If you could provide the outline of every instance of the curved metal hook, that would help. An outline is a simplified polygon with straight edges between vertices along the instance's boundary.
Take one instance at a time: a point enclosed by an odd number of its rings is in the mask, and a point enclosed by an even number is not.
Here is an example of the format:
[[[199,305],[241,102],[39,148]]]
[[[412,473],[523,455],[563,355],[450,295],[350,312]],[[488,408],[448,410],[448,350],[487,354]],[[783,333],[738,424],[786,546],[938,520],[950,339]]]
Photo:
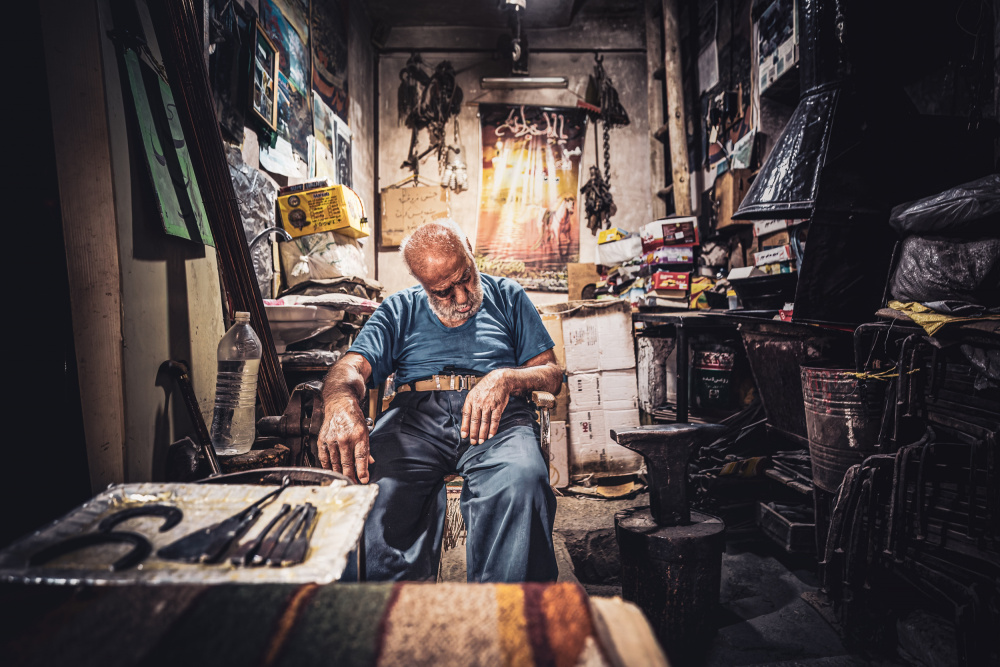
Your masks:
[[[58,557],[86,547],[110,543],[125,543],[133,545],[133,549],[109,566],[109,570],[116,571],[131,568],[146,559],[152,553],[152,545],[145,537],[136,533],[123,532],[94,532],[75,536],[50,545],[31,555],[28,560],[28,566],[42,565]]]
[[[150,504],[126,508],[103,519],[98,526],[98,531],[109,532],[120,523],[129,519],[140,516],[156,516],[163,517],[165,521],[158,532],[166,532],[178,524],[183,519],[183,513],[181,509],[174,506],[159,504]]]

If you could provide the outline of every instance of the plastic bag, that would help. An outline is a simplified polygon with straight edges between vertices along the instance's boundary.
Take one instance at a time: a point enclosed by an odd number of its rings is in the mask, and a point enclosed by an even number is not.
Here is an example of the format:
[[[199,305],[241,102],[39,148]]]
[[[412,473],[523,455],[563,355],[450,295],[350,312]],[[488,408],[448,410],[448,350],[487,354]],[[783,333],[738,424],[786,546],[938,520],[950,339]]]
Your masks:
[[[940,301],[958,301],[981,305],[991,309],[1000,307],[1000,238],[968,240],[953,238],[932,238],[920,236],[910,236],[902,240],[898,264],[893,274],[890,287],[893,298],[903,302],[913,301],[925,304]]]
[[[282,268],[286,285],[289,288],[306,281],[351,276],[363,277],[367,275],[367,269],[362,248],[356,240],[333,232],[321,232],[296,238],[289,242],[279,242]]]
[[[1000,233],[1000,174],[993,174],[983,178],[951,188],[935,195],[897,206],[891,211],[890,224],[901,236],[918,235],[962,235],[988,233],[992,231],[994,236]]]
[[[278,188],[272,179],[263,172],[244,163],[239,148],[228,146],[227,156],[232,180],[243,224],[245,236],[248,243],[262,231],[275,225],[274,214]],[[271,298],[272,291],[273,262],[271,244],[262,239],[250,252],[256,278],[263,298]]]

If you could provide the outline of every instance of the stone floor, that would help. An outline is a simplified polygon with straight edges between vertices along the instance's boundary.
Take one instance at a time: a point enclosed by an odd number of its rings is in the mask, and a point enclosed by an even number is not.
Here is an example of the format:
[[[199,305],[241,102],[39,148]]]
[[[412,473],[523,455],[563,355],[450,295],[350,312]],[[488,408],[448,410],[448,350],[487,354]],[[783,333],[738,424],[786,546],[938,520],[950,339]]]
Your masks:
[[[821,605],[810,604],[806,599],[823,600],[816,593],[818,585],[813,558],[791,559],[768,541],[752,536],[729,542],[724,555],[718,631],[704,656],[697,660],[697,667],[725,667],[743,665],[790,667],[798,665],[814,667],[894,667],[904,663],[870,659],[852,652],[844,645],[836,631],[820,612]],[[560,581],[579,581],[591,596],[620,596],[618,552],[614,532],[614,513],[622,508],[648,504],[648,493],[626,500],[609,500],[570,496],[559,497],[554,534]],[[448,581],[465,581],[465,555],[464,544],[443,554],[440,579]]]

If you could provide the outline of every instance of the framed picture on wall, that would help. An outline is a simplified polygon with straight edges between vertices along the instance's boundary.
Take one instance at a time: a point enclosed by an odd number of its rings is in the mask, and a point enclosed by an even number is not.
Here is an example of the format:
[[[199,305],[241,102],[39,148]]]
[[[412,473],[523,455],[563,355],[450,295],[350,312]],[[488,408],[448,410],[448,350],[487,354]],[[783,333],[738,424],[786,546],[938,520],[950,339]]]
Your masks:
[[[272,132],[276,132],[278,108],[276,91],[278,68],[278,54],[275,45],[267,35],[262,24],[258,20],[255,31],[254,49],[251,65],[252,84],[250,88],[250,105],[252,113],[257,119]]]

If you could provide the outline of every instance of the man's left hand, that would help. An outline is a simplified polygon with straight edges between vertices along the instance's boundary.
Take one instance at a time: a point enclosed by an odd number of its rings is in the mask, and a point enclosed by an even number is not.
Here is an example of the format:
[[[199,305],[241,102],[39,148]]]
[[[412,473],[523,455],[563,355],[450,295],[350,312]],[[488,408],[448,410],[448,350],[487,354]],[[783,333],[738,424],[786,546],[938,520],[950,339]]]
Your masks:
[[[480,379],[466,397],[462,412],[461,435],[463,439],[468,437],[473,445],[480,444],[497,433],[503,411],[508,403],[510,392],[509,384],[505,378],[504,369],[499,369],[490,372]]]

